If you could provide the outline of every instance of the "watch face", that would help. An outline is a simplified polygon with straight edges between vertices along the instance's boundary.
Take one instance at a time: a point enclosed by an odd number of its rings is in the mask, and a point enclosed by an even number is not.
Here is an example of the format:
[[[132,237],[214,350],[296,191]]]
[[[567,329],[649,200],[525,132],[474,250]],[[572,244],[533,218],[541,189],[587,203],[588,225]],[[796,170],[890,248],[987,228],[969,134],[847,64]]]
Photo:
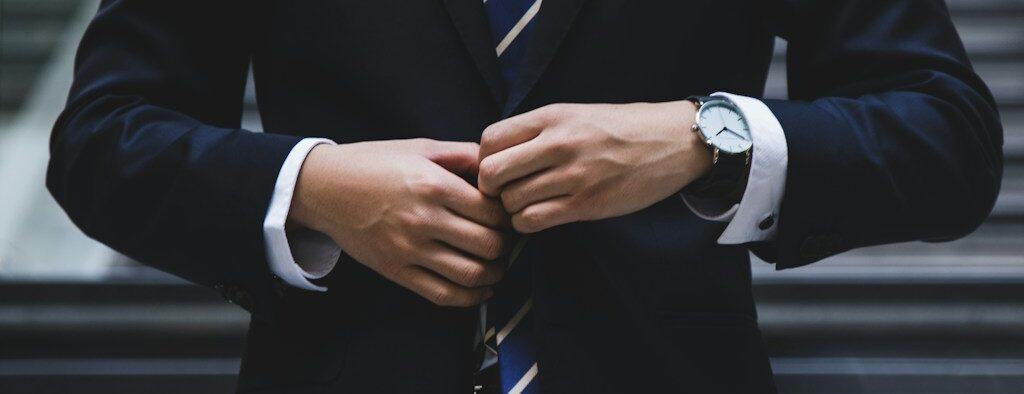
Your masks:
[[[749,150],[752,146],[750,131],[746,120],[736,107],[728,101],[711,101],[702,106],[698,114],[698,126],[705,139],[713,146],[724,152],[736,154]]]

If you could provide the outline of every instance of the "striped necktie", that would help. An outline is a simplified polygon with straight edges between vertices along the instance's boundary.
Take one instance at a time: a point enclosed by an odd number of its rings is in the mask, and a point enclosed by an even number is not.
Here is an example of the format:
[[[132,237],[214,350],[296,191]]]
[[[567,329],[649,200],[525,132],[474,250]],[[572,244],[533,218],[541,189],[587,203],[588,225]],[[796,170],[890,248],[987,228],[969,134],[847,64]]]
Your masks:
[[[523,58],[532,30],[534,18],[540,10],[541,0],[483,0],[491,28],[492,36],[502,75],[507,87],[511,88],[518,76],[518,70]]]
[[[505,277],[495,290],[495,295],[488,303],[486,311],[487,317],[484,341],[488,351],[497,352],[500,384],[502,393],[539,393],[538,383],[535,379],[538,373],[535,335],[531,309],[532,305],[530,257],[521,253],[525,244],[525,238],[520,240],[516,247],[509,256],[509,266]],[[541,6],[541,0],[484,0],[500,68],[507,87],[511,88],[516,81],[536,16]]]

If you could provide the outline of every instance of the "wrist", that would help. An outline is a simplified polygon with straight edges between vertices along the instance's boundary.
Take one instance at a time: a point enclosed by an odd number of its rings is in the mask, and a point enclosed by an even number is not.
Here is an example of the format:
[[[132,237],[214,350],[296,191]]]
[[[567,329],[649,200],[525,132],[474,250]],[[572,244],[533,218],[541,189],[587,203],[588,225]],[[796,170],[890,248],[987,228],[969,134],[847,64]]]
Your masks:
[[[682,108],[682,115],[679,121],[684,127],[681,132],[681,136],[683,149],[684,153],[681,157],[682,163],[680,163],[681,168],[688,168],[687,175],[686,184],[705,176],[711,171],[713,164],[713,154],[706,141],[701,137],[700,133],[693,130],[696,123],[696,113],[699,108],[696,104],[688,100],[676,101]]]
[[[711,155],[709,168],[701,176],[687,186],[687,193],[705,197],[738,201],[744,192],[750,169],[752,150],[752,140],[748,123],[740,108],[730,98],[718,96],[704,97],[693,96],[687,99],[697,108],[692,129],[699,139],[703,139],[707,151]]]
[[[329,159],[329,151],[336,146],[323,144],[313,147],[304,160],[299,172],[289,211],[288,218],[288,223],[323,232],[325,229],[323,215],[319,214],[319,200],[318,196],[324,186],[322,181],[329,166],[325,164]]]

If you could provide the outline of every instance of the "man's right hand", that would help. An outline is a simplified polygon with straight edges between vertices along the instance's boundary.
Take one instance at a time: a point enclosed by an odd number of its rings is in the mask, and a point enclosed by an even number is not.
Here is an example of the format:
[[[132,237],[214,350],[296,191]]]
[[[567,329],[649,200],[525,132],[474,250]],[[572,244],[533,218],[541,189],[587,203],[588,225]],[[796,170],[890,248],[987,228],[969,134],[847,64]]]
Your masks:
[[[501,255],[505,247],[508,218],[500,202],[485,196],[462,177],[476,177],[479,145],[467,142],[445,142],[423,139],[364,142],[333,146],[320,144],[307,155],[300,172],[289,215],[289,221],[327,234],[350,256],[387,278],[413,291],[436,304],[447,306],[472,306],[483,302],[492,295],[491,286],[498,282],[504,273],[501,265],[493,261]]]

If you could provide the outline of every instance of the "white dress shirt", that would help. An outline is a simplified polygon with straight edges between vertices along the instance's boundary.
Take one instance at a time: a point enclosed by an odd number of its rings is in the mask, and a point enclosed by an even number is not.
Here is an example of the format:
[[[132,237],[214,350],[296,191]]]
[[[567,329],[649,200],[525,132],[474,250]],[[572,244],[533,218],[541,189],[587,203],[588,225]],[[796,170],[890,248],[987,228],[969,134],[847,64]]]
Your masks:
[[[306,138],[299,142],[291,151],[284,162],[277,178],[273,195],[263,225],[266,254],[272,272],[292,286],[314,291],[326,291],[327,288],[313,284],[309,280],[323,278],[333,269],[341,253],[340,247],[324,234],[312,230],[301,228],[286,230],[286,223],[299,172],[306,157],[313,148],[320,144],[336,144],[332,140],[320,138]]]
[[[783,196],[788,162],[788,150],[782,127],[775,116],[765,104],[757,99],[724,93],[717,93],[713,95],[729,97],[737,106],[749,123],[753,145],[752,162],[746,189],[738,204],[724,204],[720,201],[699,199],[692,196],[682,195],[684,202],[695,214],[704,219],[729,223],[718,240],[718,244],[737,244],[775,239],[778,215]],[[306,229],[286,229],[285,225],[298,175],[305,158],[313,147],[319,144],[335,144],[330,140],[319,138],[306,138],[294,147],[282,166],[263,226],[266,253],[272,272],[292,286],[314,291],[327,291],[326,287],[314,285],[310,280],[324,277],[333,269],[341,253],[341,248],[328,237],[318,232]]]

